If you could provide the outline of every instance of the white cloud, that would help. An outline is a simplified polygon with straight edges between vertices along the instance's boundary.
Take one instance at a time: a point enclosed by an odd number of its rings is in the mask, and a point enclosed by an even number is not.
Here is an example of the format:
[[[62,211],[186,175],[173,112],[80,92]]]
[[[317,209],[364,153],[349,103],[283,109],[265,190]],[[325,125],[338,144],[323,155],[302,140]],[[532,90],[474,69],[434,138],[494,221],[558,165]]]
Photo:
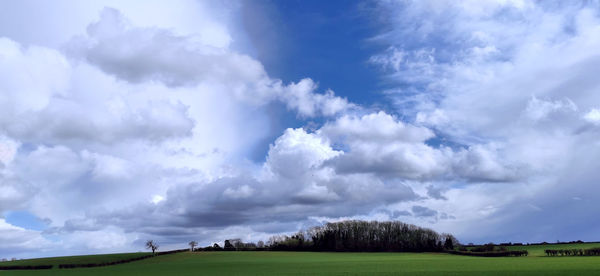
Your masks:
[[[325,116],[332,116],[354,106],[345,99],[335,96],[333,91],[329,90],[324,94],[317,94],[313,92],[317,89],[317,85],[310,79],[302,79],[300,82],[291,84],[285,88],[284,92],[280,92],[282,97],[290,109],[297,109],[300,115],[303,116],[311,117],[319,113]]]
[[[0,258],[11,258],[19,255],[19,253],[25,250],[37,251],[47,249],[53,245],[50,241],[44,239],[39,231],[28,230],[23,228],[12,225],[8,223],[2,218],[0,218],[0,242],[2,250],[0,253]]]
[[[46,48],[33,46],[28,47],[24,47],[13,41],[7,38],[0,37],[0,91],[3,91],[3,95],[0,99],[0,111],[2,124],[16,120],[15,114],[23,115],[29,112],[39,111],[47,106],[52,96],[58,94],[63,94],[68,84],[70,73],[70,67],[66,59],[58,51]]]
[[[327,141],[314,134],[311,134],[302,129],[287,129],[282,136],[278,138],[270,148],[266,164],[269,170],[277,174],[287,178],[294,178],[306,174],[319,167],[324,161],[336,156],[341,152],[333,150]]]
[[[548,101],[537,99],[534,95],[529,101],[525,110],[524,111],[525,116],[533,121],[539,121],[545,119],[550,115],[555,112],[573,112],[577,111],[577,107],[572,101],[568,99],[557,101]]]
[[[331,116],[352,107],[347,100],[334,95],[333,91],[328,91],[324,94],[315,93],[318,86],[310,79],[304,79],[284,86],[280,80],[270,78],[260,62],[246,55],[240,54],[226,47],[215,47],[209,44],[205,44],[191,36],[180,36],[169,30],[151,27],[135,27],[116,9],[104,8],[99,21],[88,26],[87,35],[74,38],[68,45],[68,52],[75,57],[86,61],[98,67],[104,72],[133,83],[153,81],[162,83],[169,87],[194,86],[201,84],[216,86],[227,84],[226,92],[243,101],[259,105],[276,100],[284,102],[290,109],[297,110],[300,116],[313,117],[318,115]]]
[[[0,169],[11,162],[14,158],[17,152],[17,150],[20,145],[15,141],[14,140],[3,137],[0,136]]]
[[[461,179],[469,181],[511,181],[519,177],[515,169],[517,165],[504,162],[498,146],[493,144],[485,145],[475,145],[462,149],[455,149],[445,146],[434,147],[427,142],[436,137],[431,129],[424,127],[405,123],[384,112],[380,112],[359,116],[343,116],[332,122],[326,123],[317,133],[345,151],[325,163],[335,168],[336,172],[342,174],[371,173],[384,177],[396,177],[417,180],[434,180],[439,179],[448,180]]]
[[[151,202],[155,204],[157,204],[162,201],[164,201],[164,197],[160,195],[154,195],[152,198]]]
[[[600,110],[598,109],[593,109],[586,113],[583,118],[587,121],[594,124],[600,124]]]
[[[333,122],[328,123],[320,129],[319,134],[329,137],[333,140],[346,140],[349,144],[357,141],[380,142],[392,142],[421,143],[435,136],[430,129],[406,124],[390,115],[380,111],[380,112],[359,116],[346,115],[339,118]]]

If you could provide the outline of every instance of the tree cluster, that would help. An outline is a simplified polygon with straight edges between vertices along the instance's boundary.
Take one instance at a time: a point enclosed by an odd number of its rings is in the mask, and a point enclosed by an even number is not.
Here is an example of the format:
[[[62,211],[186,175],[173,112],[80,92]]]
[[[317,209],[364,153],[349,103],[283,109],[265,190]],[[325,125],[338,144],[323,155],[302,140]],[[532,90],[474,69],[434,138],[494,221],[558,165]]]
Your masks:
[[[274,250],[305,251],[342,251],[347,252],[356,251],[379,252],[383,251],[398,252],[434,252],[453,249],[458,242],[451,234],[439,234],[432,230],[396,221],[381,222],[373,221],[348,220],[334,223],[328,223],[323,226],[314,227],[291,236],[274,236],[268,241],[269,249]]]
[[[194,251],[262,251],[266,249],[263,241],[259,241],[258,243],[254,243],[250,242],[246,243],[239,239],[229,239],[224,241],[224,247],[222,247],[218,244],[214,242],[214,245],[202,248],[198,248]]]
[[[449,253],[459,255],[475,256],[490,257],[507,257],[512,256],[516,257],[523,256],[528,256],[528,250],[508,250],[508,248],[502,245],[507,245],[505,244],[500,244],[501,246],[497,246],[493,243],[489,243],[484,245],[474,246],[468,248],[464,246],[459,246],[458,250],[454,250],[446,251]]]

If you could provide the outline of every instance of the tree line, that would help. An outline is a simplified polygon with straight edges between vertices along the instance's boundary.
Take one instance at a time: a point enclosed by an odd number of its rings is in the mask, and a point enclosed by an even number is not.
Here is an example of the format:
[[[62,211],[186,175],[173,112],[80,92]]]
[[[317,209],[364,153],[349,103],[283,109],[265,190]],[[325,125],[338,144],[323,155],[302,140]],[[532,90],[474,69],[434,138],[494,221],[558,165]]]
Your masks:
[[[546,249],[544,253],[548,256],[600,256],[600,248],[593,248],[589,249],[560,249],[556,250],[552,249]]]
[[[440,234],[432,230],[396,221],[388,221],[384,222],[372,221],[348,220],[346,221],[328,223],[322,226],[313,227],[290,236],[284,235],[273,236],[265,243],[260,241],[256,244],[243,242],[239,239],[226,240],[222,249],[218,244],[200,249],[204,251],[225,250],[265,250],[288,251],[329,251],[352,252],[436,252],[453,249],[459,242],[451,234]]]
[[[483,257],[518,257],[525,256],[529,255],[527,250],[507,250],[501,251],[503,250],[493,251],[469,251],[449,250],[451,251],[447,251],[447,253],[458,255],[474,256]]]

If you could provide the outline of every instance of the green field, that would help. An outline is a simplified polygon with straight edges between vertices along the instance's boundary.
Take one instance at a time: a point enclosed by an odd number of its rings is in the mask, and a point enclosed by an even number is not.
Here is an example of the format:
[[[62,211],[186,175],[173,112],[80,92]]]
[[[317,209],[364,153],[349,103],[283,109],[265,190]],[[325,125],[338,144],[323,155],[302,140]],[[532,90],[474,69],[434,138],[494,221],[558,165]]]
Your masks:
[[[598,248],[600,247],[600,243],[575,243],[571,244],[558,244],[538,245],[534,245],[512,246],[506,246],[510,250],[526,250],[529,252],[529,256],[547,256],[544,252],[545,249],[554,249],[558,250],[563,249],[583,249]]]
[[[441,253],[331,253],[295,252],[189,252],[160,256],[135,262],[106,267],[93,268],[59,269],[32,271],[0,271],[0,275],[396,275],[400,274],[419,275],[441,274],[448,275],[600,275],[600,257],[539,257],[538,251],[543,254],[543,249],[554,248],[558,246],[572,246],[569,248],[581,248],[598,246],[590,244],[578,245],[564,245],[528,246],[523,248],[535,253],[527,257],[511,257],[491,258],[450,255]],[[19,261],[19,264],[35,265],[62,262],[88,262],[92,258],[114,258],[123,254],[113,255],[79,256],[73,257],[39,259]]]

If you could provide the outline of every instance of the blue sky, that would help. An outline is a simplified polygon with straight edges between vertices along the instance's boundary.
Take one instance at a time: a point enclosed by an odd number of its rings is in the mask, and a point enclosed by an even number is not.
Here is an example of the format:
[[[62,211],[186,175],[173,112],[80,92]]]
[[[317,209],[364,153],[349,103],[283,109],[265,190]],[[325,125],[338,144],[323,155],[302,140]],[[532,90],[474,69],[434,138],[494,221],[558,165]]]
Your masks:
[[[253,56],[260,60],[268,74],[285,82],[293,82],[299,79],[310,77],[318,83],[320,91],[330,89],[355,103],[367,106],[375,106],[394,112],[384,99],[383,92],[387,84],[380,75],[380,68],[369,63],[369,57],[386,46],[369,39],[377,35],[378,27],[369,16],[369,10],[365,8],[366,3],[346,1],[258,1],[249,5],[244,5],[242,9],[241,27],[245,30],[249,41],[243,40],[241,47],[246,49]],[[282,131],[291,126],[301,127],[305,122],[294,115],[281,112],[276,115],[281,116],[284,123],[274,126],[273,135],[265,139],[265,145],[256,147],[255,160],[264,160],[269,143],[279,136]]]
[[[63,0],[54,2],[18,1],[0,10],[0,257],[10,258],[143,250],[144,241],[154,238],[164,249],[184,247],[191,239],[207,245],[233,237],[254,242],[331,221],[347,219],[398,220],[454,234],[463,243],[597,240],[598,166],[600,123],[600,82],[596,75],[600,45],[600,5],[597,1],[545,2],[521,0],[473,1],[171,1],[99,1],[91,3]]]
[[[265,16],[272,20],[267,27],[253,29],[253,24],[247,24],[250,33],[264,31],[273,32],[278,42],[271,46],[269,42],[259,42],[257,47],[265,47],[267,50],[257,50],[257,59],[264,60],[263,65],[270,74],[287,82],[295,81],[300,78],[310,77],[318,81],[322,89],[331,89],[356,103],[368,105],[379,102],[382,83],[378,77],[378,68],[368,63],[369,57],[383,46],[368,40],[376,35],[377,27],[369,18],[366,11],[359,2],[341,1],[324,2],[320,1],[266,1],[260,8],[267,10]],[[250,12],[248,21],[256,20]],[[257,35],[256,40],[263,40],[262,36]],[[272,54],[271,48],[275,48],[276,55]]]

